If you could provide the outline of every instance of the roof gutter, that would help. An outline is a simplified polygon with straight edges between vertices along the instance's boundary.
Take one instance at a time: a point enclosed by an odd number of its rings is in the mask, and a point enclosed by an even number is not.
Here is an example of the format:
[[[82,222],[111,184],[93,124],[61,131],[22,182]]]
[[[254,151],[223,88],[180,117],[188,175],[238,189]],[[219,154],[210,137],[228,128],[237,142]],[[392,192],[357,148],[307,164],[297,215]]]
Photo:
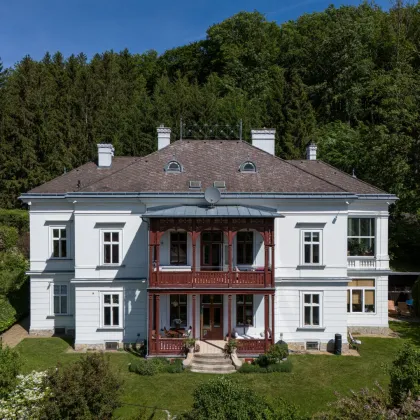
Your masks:
[[[34,199],[64,199],[87,198],[130,198],[134,199],[155,198],[204,198],[204,192],[70,192],[66,193],[24,193],[18,198],[25,202]],[[364,194],[342,193],[292,193],[260,192],[221,192],[221,198],[228,199],[254,199],[258,198],[265,199],[315,199],[354,200],[358,199],[381,200],[386,200],[393,201],[398,199],[394,194]]]

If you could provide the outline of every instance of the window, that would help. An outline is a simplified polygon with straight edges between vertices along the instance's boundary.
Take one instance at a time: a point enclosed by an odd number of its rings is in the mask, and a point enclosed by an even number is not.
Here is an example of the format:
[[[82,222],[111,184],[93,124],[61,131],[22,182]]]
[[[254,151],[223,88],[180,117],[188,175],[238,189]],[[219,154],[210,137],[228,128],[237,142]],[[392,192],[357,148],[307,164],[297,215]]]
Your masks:
[[[303,231],[303,264],[321,264],[321,231]]]
[[[347,312],[352,313],[375,313],[375,279],[353,279],[349,284],[349,288],[347,291]]]
[[[170,161],[166,166],[166,172],[181,172],[182,170],[180,163],[179,163],[176,161]]]
[[[103,318],[103,323],[102,323],[104,327],[121,327],[122,323],[121,308],[122,310],[121,303],[122,305],[121,298],[121,293],[104,293],[102,296]]]
[[[242,172],[255,173],[256,171],[256,166],[253,162],[249,161],[246,161],[241,165],[240,170]]]
[[[170,322],[172,326],[180,326],[187,327],[187,294],[182,294],[180,295],[170,295]]]
[[[321,327],[321,293],[303,293],[303,327]]]
[[[65,227],[53,227],[52,230],[52,258],[67,258],[67,233]]]
[[[253,264],[254,260],[253,253],[253,232],[243,231],[239,231],[236,236],[237,236],[237,264]]]
[[[68,314],[68,286],[66,285],[62,285],[54,284],[53,289],[53,295],[54,313],[59,315]]]
[[[121,231],[102,231],[103,239],[103,264],[120,264],[121,239]]]
[[[375,218],[348,218],[348,256],[373,256],[375,252]]]
[[[237,295],[236,300],[236,322],[237,326],[253,326],[253,295]]]
[[[171,232],[170,237],[170,265],[187,265],[187,232]]]

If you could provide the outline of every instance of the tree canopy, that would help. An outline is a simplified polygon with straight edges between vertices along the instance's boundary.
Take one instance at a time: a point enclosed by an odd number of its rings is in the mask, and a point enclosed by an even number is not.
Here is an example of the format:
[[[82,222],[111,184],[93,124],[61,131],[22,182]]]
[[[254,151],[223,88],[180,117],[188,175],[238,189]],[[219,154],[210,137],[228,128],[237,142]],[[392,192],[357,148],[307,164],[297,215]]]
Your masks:
[[[19,206],[17,199],[20,193],[55,177],[96,157],[96,144],[101,142],[113,143],[117,155],[144,155],[156,150],[156,127],[162,123],[172,128],[177,137],[181,118],[190,123],[236,124],[242,119],[245,140],[249,140],[250,128],[271,127],[276,129],[276,154],[283,158],[302,158],[308,141],[319,143],[320,158],[348,172],[354,171],[358,177],[398,196],[400,200],[393,211],[395,221],[402,224],[407,218],[400,215],[412,214],[417,231],[420,225],[420,4],[403,4],[400,0],[387,12],[371,2],[356,6],[329,7],[323,12],[306,14],[295,20],[279,25],[258,12],[241,12],[209,28],[205,39],[158,54],[153,50],[140,54],[109,51],[97,54],[90,60],[82,53],[65,57],[59,52],[47,54],[39,62],[26,55],[13,69],[0,69],[0,207],[11,208]]]

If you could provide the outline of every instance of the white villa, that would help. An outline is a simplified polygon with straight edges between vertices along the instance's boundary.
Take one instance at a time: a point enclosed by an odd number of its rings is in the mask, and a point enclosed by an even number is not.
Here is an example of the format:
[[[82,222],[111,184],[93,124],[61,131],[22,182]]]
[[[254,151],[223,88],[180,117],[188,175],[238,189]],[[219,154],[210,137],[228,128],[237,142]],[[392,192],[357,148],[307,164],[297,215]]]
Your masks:
[[[31,293],[30,332],[37,335],[74,334],[76,348],[109,348],[147,340],[149,355],[175,356],[181,354],[185,335],[207,342],[234,337],[238,339],[238,354],[251,356],[264,352],[270,344],[284,339],[292,349],[332,348],[336,334],[341,334],[345,347],[350,329],[370,333],[380,333],[388,328],[388,207],[398,198],[316,159],[316,145],[308,145],[307,160],[286,161],[274,156],[275,131],[270,129],[252,130],[252,144],[237,140],[181,140],[170,142],[171,129],[160,126],[158,130],[158,151],[143,157],[114,157],[112,144],[98,144],[98,162],[87,163],[20,196],[30,209],[30,269]]]

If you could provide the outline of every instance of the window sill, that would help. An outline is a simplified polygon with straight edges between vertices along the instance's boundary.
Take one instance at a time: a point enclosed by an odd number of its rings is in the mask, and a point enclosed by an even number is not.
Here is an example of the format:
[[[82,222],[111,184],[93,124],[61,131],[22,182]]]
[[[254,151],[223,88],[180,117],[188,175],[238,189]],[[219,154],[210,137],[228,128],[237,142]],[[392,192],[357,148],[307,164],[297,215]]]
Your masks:
[[[297,266],[297,269],[317,269],[321,270],[325,269],[326,265],[316,264],[302,264]]]
[[[47,261],[73,261],[73,258],[63,258],[55,257],[51,257],[46,260]]]
[[[125,265],[121,264],[105,264],[96,266],[97,271],[99,269],[116,269],[125,267]]]
[[[313,327],[308,326],[304,327],[300,327],[295,330],[297,331],[325,331],[326,328],[324,327]]]
[[[73,314],[54,314],[52,315],[47,315],[46,319],[53,319],[59,317],[73,317]]]
[[[124,328],[122,327],[117,327],[107,326],[109,327],[102,326],[104,327],[99,327],[95,330],[98,331],[124,331]]]

